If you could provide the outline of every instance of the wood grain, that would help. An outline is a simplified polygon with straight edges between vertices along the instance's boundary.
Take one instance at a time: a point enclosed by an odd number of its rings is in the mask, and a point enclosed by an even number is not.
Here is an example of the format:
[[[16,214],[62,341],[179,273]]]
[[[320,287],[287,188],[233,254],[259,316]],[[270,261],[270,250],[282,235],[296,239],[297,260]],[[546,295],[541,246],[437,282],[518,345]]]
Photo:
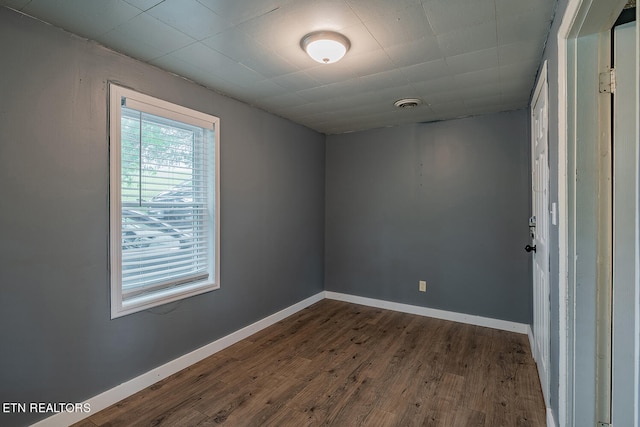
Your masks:
[[[545,410],[536,370],[525,335],[329,300],[324,300],[256,334],[94,415],[75,426],[315,426],[323,425],[350,426],[535,427],[545,425]]]

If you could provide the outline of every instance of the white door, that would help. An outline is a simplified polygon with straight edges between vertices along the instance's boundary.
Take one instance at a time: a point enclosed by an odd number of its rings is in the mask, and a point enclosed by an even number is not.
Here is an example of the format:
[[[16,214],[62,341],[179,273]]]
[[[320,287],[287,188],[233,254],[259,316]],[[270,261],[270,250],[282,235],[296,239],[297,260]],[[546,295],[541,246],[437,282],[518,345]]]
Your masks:
[[[549,319],[550,315],[549,298],[549,254],[548,250],[549,230],[549,176],[548,153],[548,99],[547,66],[544,62],[535,90],[531,109],[532,119],[532,136],[531,140],[532,148],[532,243],[527,249],[535,248],[531,252],[533,256],[533,303],[534,309],[533,324],[534,344],[533,355],[538,367],[538,371],[546,405],[549,406]]]

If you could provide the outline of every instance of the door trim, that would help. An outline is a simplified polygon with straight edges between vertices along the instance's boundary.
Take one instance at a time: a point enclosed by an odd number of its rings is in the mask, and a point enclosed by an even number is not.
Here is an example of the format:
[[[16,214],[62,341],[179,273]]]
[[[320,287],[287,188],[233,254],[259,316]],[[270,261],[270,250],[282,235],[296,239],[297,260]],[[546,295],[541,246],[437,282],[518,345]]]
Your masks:
[[[578,106],[576,101],[577,71],[577,39],[582,35],[609,31],[627,0],[568,0],[557,34],[557,94],[558,116],[557,124],[558,154],[558,270],[558,415],[559,426],[575,426],[576,407],[595,402],[576,402],[576,345],[582,338],[576,334],[577,319],[590,309],[576,299],[577,289],[576,276],[582,272],[577,264],[576,235],[576,201],[585,195],[576,190],[576,130],[580,119]]]
[[[638,388],[640,380],[639,332],[640,306],[638,299],[640,293],[639,264],[639,206],[638,107],[638,26],[636,21],[613,28],[614,35],[616,82],[617,88],[614,95],[614,132],[613,145],[614,155],[613,192],[613,305],[615,309],[613,313],[612,390],[611,422],[614,426],[621,425],[637,426],[640,421],[638,411],[640,395]]]
[[[557,418],[560,426],[570,426],[573,419],[571,415],[573,411],[573,388],[569,386],[573,379],[573,346],[569,339],[570,335],[569,327],[574,318],[573,308],[569,304],[569,248],[569,240],[568,179],[575,179],[575,174],[569,176],[567,152],[568,148],[568,57],[567,46],[570,33],[582,4],[582,0],[569,0],[559,28],[557,37],[558,63],[557,83],[558,127],[558,172],[558,254],[558,335],[559,339],[558,376],[558,411]]]

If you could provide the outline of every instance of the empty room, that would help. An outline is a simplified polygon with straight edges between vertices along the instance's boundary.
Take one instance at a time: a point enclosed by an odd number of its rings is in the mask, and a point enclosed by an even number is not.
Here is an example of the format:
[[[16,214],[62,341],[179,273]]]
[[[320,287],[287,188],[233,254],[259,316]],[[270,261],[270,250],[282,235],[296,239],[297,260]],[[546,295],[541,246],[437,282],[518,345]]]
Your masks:
[[[640,261],[639,38],[635,0],[0,0],[0,397],[2,426],[550,426],[638,426],[640,414]]]

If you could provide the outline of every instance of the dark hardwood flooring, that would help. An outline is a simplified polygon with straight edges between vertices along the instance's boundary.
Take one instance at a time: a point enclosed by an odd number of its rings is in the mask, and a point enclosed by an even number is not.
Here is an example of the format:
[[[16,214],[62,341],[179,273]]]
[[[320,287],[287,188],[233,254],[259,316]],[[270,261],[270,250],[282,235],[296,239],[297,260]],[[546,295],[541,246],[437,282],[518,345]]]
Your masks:
[[[525,335],[329,300],[324,300],[256,334],[74,425],[78,427],[112,426],[375,426],[483,426],[490,427],[545,426],[545,410],[536,369]]]

